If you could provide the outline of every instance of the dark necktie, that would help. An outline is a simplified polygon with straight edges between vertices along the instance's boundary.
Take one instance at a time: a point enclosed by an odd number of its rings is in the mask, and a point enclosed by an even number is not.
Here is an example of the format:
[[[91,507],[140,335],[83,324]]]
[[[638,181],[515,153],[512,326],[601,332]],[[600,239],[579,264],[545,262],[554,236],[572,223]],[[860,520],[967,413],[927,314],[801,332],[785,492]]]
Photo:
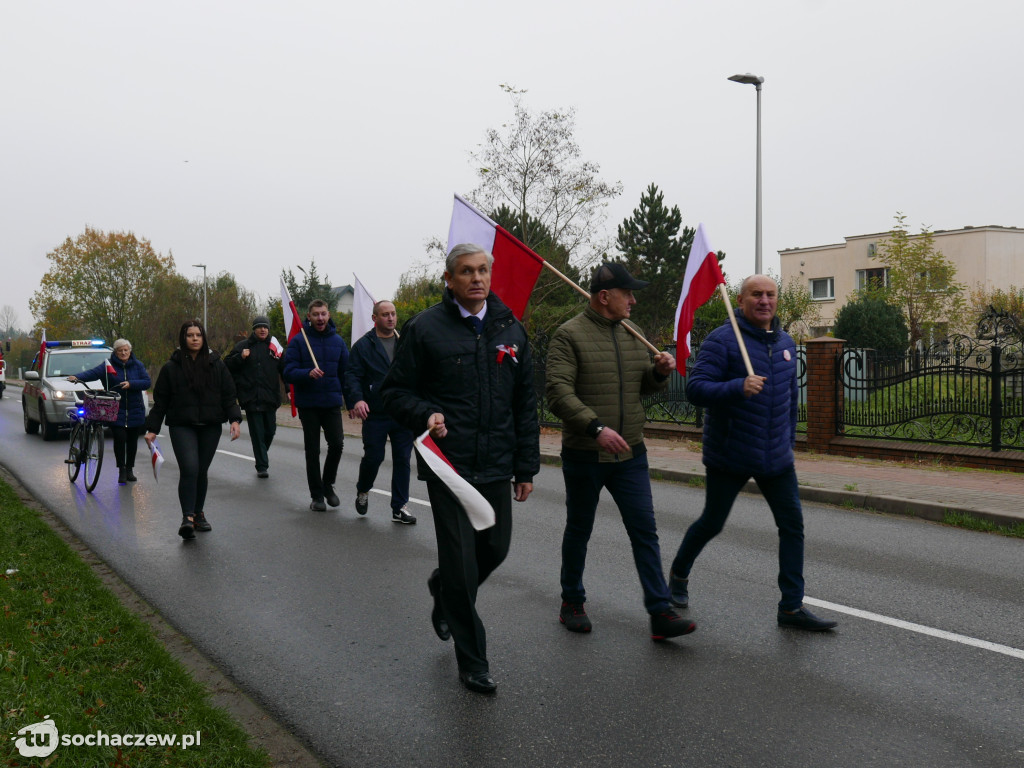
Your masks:
[[[472,315],[467,317],[476,335],[481,335],[483,327],[483,321],[478,317]]]

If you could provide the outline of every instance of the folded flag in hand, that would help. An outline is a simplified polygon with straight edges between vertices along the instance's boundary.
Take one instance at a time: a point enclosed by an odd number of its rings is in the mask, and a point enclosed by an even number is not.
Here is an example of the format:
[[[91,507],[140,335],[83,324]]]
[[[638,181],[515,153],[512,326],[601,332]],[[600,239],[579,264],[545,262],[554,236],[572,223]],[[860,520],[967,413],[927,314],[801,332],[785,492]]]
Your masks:
[[[474,487],[459,475],[430,436],[428,430],[415,439],[415,446],[419,454],[435,474],[448,488],[464,508],[471,524],[475,530],[484,530],[495,525],[496,519],[493,507]]]

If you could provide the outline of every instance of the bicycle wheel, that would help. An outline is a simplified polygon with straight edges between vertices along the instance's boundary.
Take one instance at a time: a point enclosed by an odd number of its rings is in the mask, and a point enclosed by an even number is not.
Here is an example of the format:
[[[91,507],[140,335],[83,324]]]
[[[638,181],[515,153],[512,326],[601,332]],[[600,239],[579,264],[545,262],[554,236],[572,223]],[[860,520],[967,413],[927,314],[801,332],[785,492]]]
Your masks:
[[[76,422],[74,426],[70,437],[68,457],[66,461],[69,480],[74,483],[79,474],[81,466],[81,458],[84,454],[86,435],[86,431],[80,422]]]
[[[102,465],[104,444],[103,427],[98,423],[89,424],[87,444],[84,455],[85,477],[86,490],[91,493],[97,484]]]

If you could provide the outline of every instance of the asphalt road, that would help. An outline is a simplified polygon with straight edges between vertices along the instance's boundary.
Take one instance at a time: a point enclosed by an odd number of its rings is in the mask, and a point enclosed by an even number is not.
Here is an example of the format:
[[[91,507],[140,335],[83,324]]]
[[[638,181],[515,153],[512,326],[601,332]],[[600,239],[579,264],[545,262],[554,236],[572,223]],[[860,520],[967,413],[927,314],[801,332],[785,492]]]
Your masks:
[[[583,636],[567,633],[557,620],[563,485],[558,469],[543,468],[530,501],[517,507],[510,558],[482,589],[478,604],[489,633],[489,655],[499,694],[487,698],[467,692],[458,684],[453,651],[431,633],[426,580],[436,561],[429,507],[413,503],[417,526],[393,525],[385,495],[372,494],[369,516],[359,518],[352,507],[360,444],[347,439],[339,483],[342,507],[322,514],[308,511],[299,429],[280,429],[271,454],[271,480],[256,480],[247,437],[233,443],[224,438],[213,466],[206,512],[215,530],[188,544],[178,539],[177,472],[168,438],[162,439],[168,458],[159,485],[144,471],[135,487],[117,487],[110,460],[93,496],[66,479],[64,442],[46,443],[23,432],[17,389],[9,389],[0,403],[0,461],[91,548],[230,676],[332,766],[929,766],[1024,766],[1024,542],[899,518],[813,505],[806,506],[808,599],[838,605],[815,610],[841,621],[835,633],[805,634],[776,627],[776,532],[761,498],[741,495],[724,533],[704,552],[691,577],[691,610],[698,631],[682,640],[652,643],[626,537],[613,504],[603,499],[591,547],[586,581],[594,632]],[[702,491],[678,485],[654,483],[666,569],[688,524],[700,513]],[[412,497],[426,499],[423,484],[413,481]]]

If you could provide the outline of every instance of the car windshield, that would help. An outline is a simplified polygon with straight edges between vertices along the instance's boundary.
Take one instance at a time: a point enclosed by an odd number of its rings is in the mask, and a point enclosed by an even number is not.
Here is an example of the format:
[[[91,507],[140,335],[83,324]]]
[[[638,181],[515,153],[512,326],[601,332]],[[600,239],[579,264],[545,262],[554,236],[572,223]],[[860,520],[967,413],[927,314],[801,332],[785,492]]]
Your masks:
[[[74,375],[84,372],[101,364],[110,357],[110,350],[96,349],[98,350],[84,350],[66,353],[52,353],[47,356],[46,370],[45,377],[56,377]]]

